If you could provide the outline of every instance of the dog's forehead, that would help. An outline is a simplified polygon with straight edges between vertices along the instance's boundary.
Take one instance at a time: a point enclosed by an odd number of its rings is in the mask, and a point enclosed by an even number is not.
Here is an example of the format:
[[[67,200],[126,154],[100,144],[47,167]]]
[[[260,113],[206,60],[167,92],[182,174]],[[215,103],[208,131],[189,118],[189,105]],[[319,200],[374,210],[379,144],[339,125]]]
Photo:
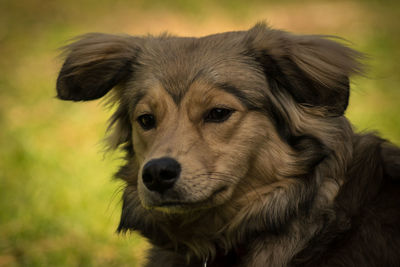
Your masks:
[[[201,80],[208,84],[217,84],[226,83],[230,78],[235,79],[231,76],[235,72],[244,72],[244,65],[248,64],[245,59],[246,58],[244,46],[236,35],[225,34],[223,35],[208,36],[203,38],[180,38],[176,37],[154,38],[147,40],[138,59],[142,70],[141,74],[146,77],[145,80],[160,84],[172,97],[174,102],[178,104],[194,82]]]

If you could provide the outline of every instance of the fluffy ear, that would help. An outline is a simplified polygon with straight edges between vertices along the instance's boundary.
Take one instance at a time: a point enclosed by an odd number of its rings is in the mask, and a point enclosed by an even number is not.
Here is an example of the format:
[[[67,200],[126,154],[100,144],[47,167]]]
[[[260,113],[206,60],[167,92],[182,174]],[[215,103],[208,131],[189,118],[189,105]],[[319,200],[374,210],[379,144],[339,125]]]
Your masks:
[[[98,99],[103,96],[115,86],[123,81],[131,74],[137,52],[137,38],[128,36],[123,36],[95,33],[82,36],[76,41],[65,47],[66,59],[59,74],[57,81],[57,95],[59,99],[77,101]]]
[[[258,24],[248,32],[246,40],[252,54],[261,65],[273,92],[277,90],[285,90],[299,103],[306,106],[317,107],[323,107],[331,116],[341,116],[347,108],[349,95],[349,77],[353,74],[362,74],[363,67],[359,60],[363,58],[362,54],[343,45],[333,41],[327,36],[305,35],[294,35],[281,31],[268,29],[264,24]]]

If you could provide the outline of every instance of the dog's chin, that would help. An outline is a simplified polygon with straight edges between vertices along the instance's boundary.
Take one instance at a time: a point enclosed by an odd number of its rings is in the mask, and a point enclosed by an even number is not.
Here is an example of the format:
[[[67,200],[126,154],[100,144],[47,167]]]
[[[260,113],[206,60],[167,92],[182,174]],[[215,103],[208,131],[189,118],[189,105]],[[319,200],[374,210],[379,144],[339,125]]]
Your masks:
[[[165,196],[156,193],[148,192],[140,195],[140,199],[142,206],[146,209],[159,211],[165,213],[174,214],[191,213],[200,211],[212,208],[223,204],[229,199],[232,194],[233,189],[227,186],[223,186],[213,191],[205,197],[200,198],[186,197],[188,198],[183,197],[178,194],[169,194],[173,196],[173,197],[167,195]]]

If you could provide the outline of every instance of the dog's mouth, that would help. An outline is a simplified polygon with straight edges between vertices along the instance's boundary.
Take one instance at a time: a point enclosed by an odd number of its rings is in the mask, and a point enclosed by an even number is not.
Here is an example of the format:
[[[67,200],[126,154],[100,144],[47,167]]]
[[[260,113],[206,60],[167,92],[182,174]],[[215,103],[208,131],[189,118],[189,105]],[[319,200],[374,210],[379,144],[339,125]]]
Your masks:
[[[161,197],[156,199],[152,199],[150,203],[144,204],[145,208],[152,209],[164,212],[171,213],[181,213],[190,212],[198,210],[201,210],[213,207],[220,203],[219,199],[227,199],[223,195],[229,190],[229,186],[222,186],[214,190],[212,194],[205,198],[193,200],[179,199],[179,196],[176,196],[176,199],[172,198],[163,198]]]

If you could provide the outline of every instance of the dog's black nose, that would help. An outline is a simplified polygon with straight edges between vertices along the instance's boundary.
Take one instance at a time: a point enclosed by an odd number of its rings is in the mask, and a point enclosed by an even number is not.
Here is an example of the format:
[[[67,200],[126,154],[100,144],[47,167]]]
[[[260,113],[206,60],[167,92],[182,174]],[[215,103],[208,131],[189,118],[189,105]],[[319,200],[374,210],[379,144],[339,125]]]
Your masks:
[[[179,163],[175,160],[167,157],[156,159],[151,160],[144,165],[142,174],[142,178],[145,185],[148,189],[152,191],[156,191],[162,194],[166,190],[172,187],[179,176],[181,171],[181,167]]]

